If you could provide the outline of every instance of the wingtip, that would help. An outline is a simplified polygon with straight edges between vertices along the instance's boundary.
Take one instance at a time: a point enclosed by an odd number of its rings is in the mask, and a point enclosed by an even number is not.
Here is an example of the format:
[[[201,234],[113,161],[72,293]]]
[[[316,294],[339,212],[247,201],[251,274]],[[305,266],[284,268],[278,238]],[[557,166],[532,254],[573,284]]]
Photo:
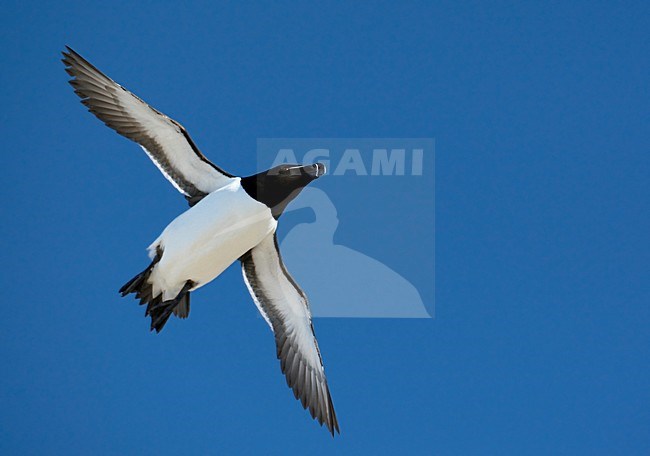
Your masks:
[[[73,62],[76,61],[80,60],[86,62],[86,60],[77,52],[69,46],[65,44],[65,48],[66,49],[61,52],[64,57],[63,62],[67,64],[65,65],[72,66]]]
[[[340,430],[337,418],[335,417],[334,416],[333,426],[331,430],[330,431],[332,435],[332,437],[335,437],[335,433],[339,435],[340,435]]]
[[[335,430],[340,436],[340,430],[338,421],[329,389],[329,386],[327,386],[327,401],[329,413],[328,414],[328,419],[327,424],[330,431],[333,438],[335,434]]]
[[[71,67],[73,66],[74,61],[78,55],[74,50],[67,45],[65,45],[66,50],[61,51],[61,55],[64,57],[60,60],[66,67],[66,71]]]
[[[340,430],[337,422],[332,423],[328,423],[327,427],[333,439],[334,438],[335,438],[337,434],[340,435]]]

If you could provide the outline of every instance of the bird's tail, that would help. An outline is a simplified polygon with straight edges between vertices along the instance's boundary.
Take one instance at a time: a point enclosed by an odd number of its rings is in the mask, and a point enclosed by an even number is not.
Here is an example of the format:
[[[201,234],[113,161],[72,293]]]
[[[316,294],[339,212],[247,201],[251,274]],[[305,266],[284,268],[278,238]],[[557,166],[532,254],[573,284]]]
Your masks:
[[[166,301],[162,301],[163,293],[153,296],[153,286],[148,280],[154,267],[160,260],[162,256],[162,249],[157,247],[156,252],[151,264],[143,271],[134,277],[121,287],[119,291],[123,297],[131,293],[135,293],[136,299],[140,299],[140,305],[147,305],[145,316],[151,316],[151,329],[157,332],[161,331],[171,315],[173,313],[180,318],[188,318],[190,307],[190,297],[189,290],[195,285],[189,280],[175,299]]]

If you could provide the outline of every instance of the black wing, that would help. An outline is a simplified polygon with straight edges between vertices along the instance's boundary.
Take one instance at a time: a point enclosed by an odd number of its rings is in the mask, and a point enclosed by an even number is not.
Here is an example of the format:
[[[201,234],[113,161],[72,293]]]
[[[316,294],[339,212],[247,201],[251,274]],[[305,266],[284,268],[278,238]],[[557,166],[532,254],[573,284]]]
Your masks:
[[[63,52],[63,60],[67,73],[74,78],[69,81],[76,93],[91,112],[108,126],[123,136],[138,143],[167,179],[193,204],[209,193],[229,183],[233,176],[214,165],[199,151],[187,132],[179,123],[153,108],[136,96],[109,78],[73,50],[67,47],[67,52]]]
[[[281,362],[281,368],[294,395],[321,425],[325,423],[331,433],[340,432],[325,374],[321,356],[315,336],[311,320],[311,314],[306,296],[288,273],[280,256],[275,235],[271,234],[241,259],[244,279],[251,295],[260,311],[274,332],[278,358]]]

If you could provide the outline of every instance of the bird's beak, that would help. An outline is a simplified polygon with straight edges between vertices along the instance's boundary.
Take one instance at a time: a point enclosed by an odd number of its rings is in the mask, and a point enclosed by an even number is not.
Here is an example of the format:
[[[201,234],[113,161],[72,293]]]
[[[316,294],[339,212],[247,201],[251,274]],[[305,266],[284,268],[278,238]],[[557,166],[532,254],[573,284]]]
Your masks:
[[[326,173],[326,168],[324,164],[320,163],[315,163],[315,164],[303,166],[302,169],[303,172],[308,175],[315,179],[320,177]]]

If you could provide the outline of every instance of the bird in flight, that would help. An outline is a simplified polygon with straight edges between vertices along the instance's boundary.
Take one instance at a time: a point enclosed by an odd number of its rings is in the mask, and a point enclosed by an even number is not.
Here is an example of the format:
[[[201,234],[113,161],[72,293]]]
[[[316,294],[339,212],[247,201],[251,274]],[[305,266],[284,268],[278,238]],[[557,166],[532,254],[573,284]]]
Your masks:
[[[187,200],[190,208],[172,221],[149,247],[150,265],[119,289],[123,297],[133,292],[142,305],[146,305],[146,316],[151,317],[151,329],[160,332],[172,314],[185,319],[190,312],[190,293],[212,281],[235,261],[240,260],[244,281],[254,302],[274,333],[277,355],[288,384],[295,396],[321,425],[325,424],[332,435],[340,431],[324,371],[321,354],[315,337],[308,300],[305,294],[287,271],[280,254],[276,236],[277,223],[287,205],[305,186],[325,173],[325,166],[319,163],[308,165],[281,165],[255,175],[240,177],[230,174],[209,161],[199,150],[183,126],[152,107],[104,74],[68,46],[62,55],[66,71],[72,78],[69,82],[88,110],[117,133],[139,144],[160,171]]]

